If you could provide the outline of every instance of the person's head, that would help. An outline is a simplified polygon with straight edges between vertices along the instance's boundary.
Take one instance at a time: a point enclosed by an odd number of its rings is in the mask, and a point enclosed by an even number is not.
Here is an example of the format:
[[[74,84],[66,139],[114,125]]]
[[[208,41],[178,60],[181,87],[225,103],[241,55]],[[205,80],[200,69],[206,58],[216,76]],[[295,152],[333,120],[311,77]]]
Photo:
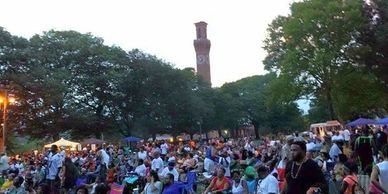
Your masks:
[[[151,171],[149,176],[148,177],[148,181],[150,182],[152,180],[155,182],[159,181],[159,177],[156,171]]]
[[[16,176],[14,180],[13,178],[13,185],[17,188],[19,188],[22,184],[24,182],[24,178],[21,176],[17,176],[17,178]]]
[[[348,164],[347,167],[349,169],[349,173],[352,174],[357,174],[358,172],[358,166],[357,165],[352,163],[353,164]]]
[[[13,181],[16,175],[13,173],[9,173],[11,174],[8,174],[7,178],[9,179],[7,180]]]
[[[95,189],[95,194],[107,194],[108,190],[108,188],[104,185],[106,184],[98,184]]]
[[[234,181],[239,182],[241,177],[240,171],[236,170],[232,172],[232,177]]]
[[[300,141],[296,141],[292,143],[290,148],[291,156],[293,161],[302,161],[306,155],[306,144],[303,142]]]
[[[139,159],[138,161],[138,165],[140,165],[144,164],[144,160],[143,159]]]
[[[45,194],[49,193],[49,185],[45,183],[41,183],[43,184],[39,184],[37,190],[37,194]]]
[[[192,159],[193,157],[193,153],[190,152],[186,154],[186,158],[188,159]]]
[[[168,164],[168,168],[171,172],[174,168],[175,166],[175,163],[173,162],[169,162]]]
[[[346,163],[348,159],[346,155],[344,154],[339,154],[337,158],[337,162],[339,162],[343,164]]]
[[[217,171],[217,177],[219,178],[223,178],[225,174],[225,172],[226,172],[224,168],[218,168]]]
[[[76,189],[76,194],[88,194],[88,190],[85,186],[81,186]]]
[[[58,146],[54,144],[54,145],[51,146],[51,151],[55,153],[58,151]]]
[[[287,144],[290,145],[294,142],[293,141],[294,138],[290,135],[291,136],[287,136],[286,139]]]
[[[159,158],[160,154],[158,151],[155,151],[153,154],[154,159],[155,158]]]
[[[322,157],[323,160],[327,160],[331,157],[330,156],[326,151],[321,151],[320,153]]]
[[[258,175],[260,179],[262,179],[266,177],[269,173],[269,171],[268,167],[267,167],[263,165],[262,165],[258,167],[257,170]]]
[[[169,172],[166,176],[166,184],[169,185],[173,183],[174,183],[174,175],[170,173]]]

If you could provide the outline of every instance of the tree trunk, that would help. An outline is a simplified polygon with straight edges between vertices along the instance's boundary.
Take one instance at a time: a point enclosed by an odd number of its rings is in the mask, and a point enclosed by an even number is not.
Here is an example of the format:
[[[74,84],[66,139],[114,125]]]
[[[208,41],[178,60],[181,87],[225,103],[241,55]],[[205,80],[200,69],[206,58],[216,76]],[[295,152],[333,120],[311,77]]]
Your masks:
[[[331,89],[329,88],[327,91],[326,95],[328,106],[329,115],[331,120],[335,120],[336,118],[336,116],[333,105],[331,93]]]

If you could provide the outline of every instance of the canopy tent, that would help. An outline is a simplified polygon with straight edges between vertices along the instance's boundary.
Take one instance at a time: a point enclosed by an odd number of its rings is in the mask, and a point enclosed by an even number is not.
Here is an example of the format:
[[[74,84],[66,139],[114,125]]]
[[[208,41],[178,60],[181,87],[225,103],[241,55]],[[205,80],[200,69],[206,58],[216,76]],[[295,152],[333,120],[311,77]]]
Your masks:
[[[53,145],[57,145],[59,147],[63,146],[66,147],[73,147],[73,148],[79,145],[80,145],[80,143],[74,142],[61,138],[61,139],[53,143],[45,145],[44,147],[46,148],[50,148]]]
[[[92,138],[87,138],[89,139],[84,139],[81,143],[82,145],[93,144],[99,144],[97,145],[103,144],[106,142],[100,139]]]
[[[371,119],[361,118],[358,119],[347,124],[345,125],[348,126],[359,126],[363,125],[376,124],[376,121]]]
[[[165,134],[161,135],[157,135],[155,140],[168,140],[173,139],[173,136],[172,136],[168,134]]]
[[[385,118],[377,120],[376,124],[384,125],[388,125],[388,117]]]
[[[124,138],[123,140],[127,142],[138,142],[142,140],[142,138],[131,136]]]

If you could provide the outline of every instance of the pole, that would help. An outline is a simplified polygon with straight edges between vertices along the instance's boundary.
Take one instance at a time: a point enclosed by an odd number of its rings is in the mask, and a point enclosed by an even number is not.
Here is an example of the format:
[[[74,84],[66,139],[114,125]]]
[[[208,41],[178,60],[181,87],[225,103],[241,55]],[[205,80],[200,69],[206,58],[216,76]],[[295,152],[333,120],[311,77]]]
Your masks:
[[[7,116],[7,102],[8,104],[7,99],[8,101],[7,96],[3,106],[4,107],[3,110],[3,132],[2,136],[3,140],[3,151],[5,154],[6,150],[6,132]]]
[[[5,89],[3,93],[4,93],[3,108],[3,121],[1,142],[0,146],[1,152],[5,153],[6,149],[6,128],[7,112],[8,96],[7,92]]]

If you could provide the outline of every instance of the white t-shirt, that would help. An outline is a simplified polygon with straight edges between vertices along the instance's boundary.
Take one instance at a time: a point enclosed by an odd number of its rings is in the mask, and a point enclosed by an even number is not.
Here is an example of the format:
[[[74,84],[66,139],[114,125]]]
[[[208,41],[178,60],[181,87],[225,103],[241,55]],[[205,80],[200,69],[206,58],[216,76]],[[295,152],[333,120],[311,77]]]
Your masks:
[[[5,155],[1,157],[0,160],[0,171],[7,170],[9,167],[9,158]]]
[[[145,151],[141,152],[138,152],[138,158],[144,160],[145,160],[145,159],[147,156],[147,152]]]
[[[138,166],[137,166],[135,170],[135,174],[136,172],[139,176],[144,177],[145,177],[146,173],[146,169],[147,170],[145,165],[143,164]]]
[[[160,175],[162,177],[166,177],[168,173],[169,174],[170,173],[174,175],[174,181],[178,181],[179,177],[179,173],[178,172],[174,167],[171,171],[167,168],[169,167],[165,167]]]
[[[345,129],[343,133],[344,139],[346,141],[350,141],[350,131],[347,129]]]
[[[48,173],[46,177],[49,180],[55,180],[56,176],[58,173],[60,167],[62,167],[62,160],[61,156],[57,153],[49,157],[48,164]]]
[[[167,144],[168,143],[165,143],[161,145],[161,154],[166,155],[168,151],[168,147],[169,148]]]
[[[151,169],[155,171],[158,169],[160,170],[157,171],[159,176],[160,176],[163,170],[164,165],[163,160],[159,157],[160,158],[156,158],[152,160],[151,165]]]
[[[279,188],[278,181],[273,175],[269,174],[269,175],[260,181],[258,183],[257,190],[257,194],[261,194],[276,193],[276,194],[279,193]]]

